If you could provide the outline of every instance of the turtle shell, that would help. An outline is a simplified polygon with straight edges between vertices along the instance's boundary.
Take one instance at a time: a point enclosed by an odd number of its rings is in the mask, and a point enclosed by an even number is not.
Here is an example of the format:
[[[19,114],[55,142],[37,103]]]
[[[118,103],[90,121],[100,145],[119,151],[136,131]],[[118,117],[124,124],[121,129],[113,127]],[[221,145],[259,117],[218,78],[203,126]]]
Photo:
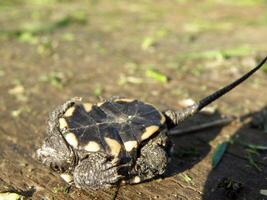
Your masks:
[[[121,152],[127,152],[129,153],[138,147],[143,141],[148,139],[160,129],[165,122],[165,118],[160,111],[157,110],[153,105],[136,100],[128,99],[115,99],[99,103],[94,105],[89,103],[82,102],[75,102],[72,106],[67,109],[61,118],[59,118],[59,127],[67,142],[75,149],[82,149],[91,152],[103,151],[115,157],[119,156]]]

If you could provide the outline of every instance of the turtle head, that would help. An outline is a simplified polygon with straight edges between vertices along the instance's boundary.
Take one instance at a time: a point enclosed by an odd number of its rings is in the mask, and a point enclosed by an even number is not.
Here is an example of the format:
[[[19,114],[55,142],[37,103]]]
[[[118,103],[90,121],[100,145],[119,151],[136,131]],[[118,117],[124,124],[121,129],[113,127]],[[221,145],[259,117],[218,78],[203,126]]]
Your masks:
[[[70,145],[68,144],[60,132],[59,134],[52,134],[47,137],[44,142],[42,146],[42,147],[37,150],[37,156],[40,161],[45,165],[49,167],[54,171],[61,172],[67,172],[72,170],[76,162],[76,157],[74,152]]]

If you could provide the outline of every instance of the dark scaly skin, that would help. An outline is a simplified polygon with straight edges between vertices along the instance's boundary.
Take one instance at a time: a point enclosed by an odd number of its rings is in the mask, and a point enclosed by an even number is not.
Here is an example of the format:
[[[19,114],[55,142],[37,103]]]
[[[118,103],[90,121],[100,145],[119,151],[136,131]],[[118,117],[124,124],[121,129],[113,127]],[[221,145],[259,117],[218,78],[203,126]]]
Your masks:
[[[132,174],[134,174],[140,178],[139,182],[141,182],[157,177],[165,173],[169,159],[171,154],[170,150],[171,150],[172,145],[168,138],[167,133],[163,130],[155,137],[150,139],[140,150],[140,154],[136,161],[135,165],[133,169]],[[134,181],[135,175],[133,178],[129,180],[129,183],[139,183]]]
[[[119,183],[119,182],[124,176],[119,174],[119,170],[121,167],[118,162],[112,162],[108,156],[106,154],[98,152],[93,152],[95,153],[87,153],[87,157],[79,162],[77,166],[75,168],[73,174],[74,182],[76,186],[76,187],[84,189],[93,188],[93,189],[106,188],[110,187]]]
[[[48,121],[48,126],[47,135],[41,148],[37,150],[37,156],[40,161],[45,165],[51,168],[55,171],[64,172],[68,172],[72,170],[74,165],[75,165],[77,159],[75,153],[71,147],[65,140],[58,127],[58,118],[64,114],[65,110],[69,108],[76,100],[74,97],[73,99],[72,99],[68,101],[62,106],[57,107],[50,115]]]

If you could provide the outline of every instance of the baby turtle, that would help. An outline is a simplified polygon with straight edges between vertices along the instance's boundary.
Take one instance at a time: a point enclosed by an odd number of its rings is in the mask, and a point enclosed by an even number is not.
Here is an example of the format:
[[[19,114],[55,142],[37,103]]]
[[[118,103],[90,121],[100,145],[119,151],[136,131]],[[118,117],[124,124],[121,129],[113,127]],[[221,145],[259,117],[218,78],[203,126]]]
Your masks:
[[[169,130],[181,121],[193,115],[212,102],[231,90],[245,80],[260,68],[266,62],[267,56],[260,64],[239,79],[219,90],[195,104],[179,111],[169,110],[162,112],[151,104],[134,99],[112,98],[101,103],[95,104],[84,102],[79,98],[74,98],[66,102],[58,107],[50,114],[48,122],[48,134],[41,148],[37,150],[38,159],[45,165],[49,167],[53,170],[60,173],[62,178],[70,183],[74,183],[79,188],[85,189],[89,188],[96,189],[110,187],[121,182],[128,183],[138,183],[162,175],[165,171],[170,157],[171,143],[168,137]]]

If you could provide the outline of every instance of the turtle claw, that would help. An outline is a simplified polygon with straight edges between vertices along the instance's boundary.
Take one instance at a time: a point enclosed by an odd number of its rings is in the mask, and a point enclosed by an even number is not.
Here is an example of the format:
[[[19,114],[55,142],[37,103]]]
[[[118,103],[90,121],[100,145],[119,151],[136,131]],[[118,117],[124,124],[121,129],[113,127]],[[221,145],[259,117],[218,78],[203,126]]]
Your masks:
[[[95,154],[90,154],[87,158],[81,161],[76,167],[73,174],[74,176],[74,181],[76,186],[80,188],[86,189],[87,188],[97,189],[102,188],[108,188],[118,184],[124,177],[123,175],[119,173],[121,168],[126,166],[122,165],[118,165],[119,161],[112,163],[105,155],[98,153],[93,153]]]

